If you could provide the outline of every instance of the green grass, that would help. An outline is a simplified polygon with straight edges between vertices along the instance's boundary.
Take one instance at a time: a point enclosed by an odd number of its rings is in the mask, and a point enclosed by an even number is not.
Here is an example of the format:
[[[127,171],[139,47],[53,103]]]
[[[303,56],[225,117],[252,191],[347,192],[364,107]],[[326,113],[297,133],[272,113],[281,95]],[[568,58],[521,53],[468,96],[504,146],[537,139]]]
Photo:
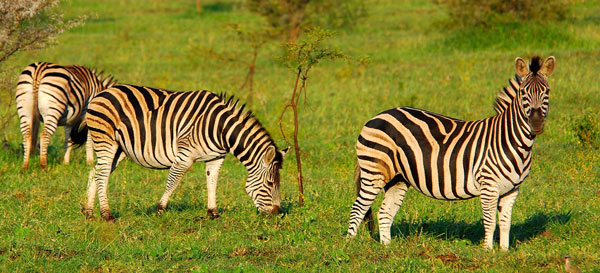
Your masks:
[[[306,182],[304,207],[298,207],[294,155],[289,153],[282,172],[283,215],[271,217],[258,214],[243,189],[246,171],[234,157],[228,157],[220,173],[217,200],[222,218],[211,220],[206,216],[206,191],[203,163],[197,163],[185,178],[162,216],[152,212],[164,189],[168,172],[146,169],[126,160],[110,178],[108,198],[118,222],[86,221],[79,211],[85,198],[88,169],[82,148],[74,152],[71,165],[62,166],[62,129],[51,141],[48,171],[38,169],[39,156],[33,156],[30,171],[21,171],[21,140],[18,117],[13,116],[3,135],[8,141],[0,151],[0,271],[244,271],[431,272],[469,271],[492,272],[563,272],[562,256],[569,255],[584,272],[600,272],[600,152],[579,143],[573,124],[589,113],[598,117],[600,110],[600,36],[599,21],[600,5],[586,1],[576,5],[576,13],[566,21],[548,25],[498,26],[492,29],[442,30],[439,23],[446,16],[439,6],[429,3],[389,0],[368,2],[369,16],[350,29],[340,30],[331,43],[350,55],[370,57],[370,64],[365,67],[339,61],[321,63],[310,72],[307,106],[300,107],[300,137]],[[384,247],[370,237],[364,226],[352,241],[344,237],[354,194],[352,179],[355,159],[354,145],[362,125],[375,114],[392,107],[408,105],[463,119],[481,119],[494,114],[492,104],[496,92],[514,75],[514,57],[529,57],[535,54],[557,57],[557,69],[549,80],[552,90],[546,132],[535,140],[533,165],[514,206],[510,252],[495,251],[485,251],[482,246],[483,231],[479,199],[456,202],[435,201],[410,189],[392,227],[393,242]],[[193,1],[75,1],[65,2],[60,6],[68,18],[88,13],[95,16],[84,25],[60,35],[57,45],[44,50],[23,52],[1,65],[15,81],[21,69],[33,61],[48,61],[63,64],[81,64],[105,69],[122,82],[179,90],[207,89],[232,94],[245,100],[245,92],[239,89],[245,75],[243,66],[199,57],[197,48],[214,47],[219,51],[238,50],[241,46],[224,25],[256,19],[233,1],[204,1],[204,12],[197,15]],[[256,98],[251,108],[281,147],[285,146],[276,121],[291,93],[294,74],[269,56],[281,54],[274,44],[261,54],[255,82]],[[8,105],[12,88],[4,91],[2,103]]]

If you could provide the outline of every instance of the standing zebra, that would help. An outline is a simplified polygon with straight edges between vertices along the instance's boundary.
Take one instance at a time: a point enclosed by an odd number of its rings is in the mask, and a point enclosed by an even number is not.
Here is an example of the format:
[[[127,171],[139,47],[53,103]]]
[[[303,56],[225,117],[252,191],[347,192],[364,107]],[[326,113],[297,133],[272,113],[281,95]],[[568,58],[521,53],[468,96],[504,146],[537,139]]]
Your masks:
[[[516,58],[516,80],[510,80],[508,85],[497,97],[495,107],[498,115],[478,121],[462,121],[426,111],[407,107],[391,109],[379,114],[365,124],[359,136],[356,147],[358,160],[356,176],[358,196],[351,210],[348,232],[348,236],[355,236],[359,225],[364,218],[372,221],[371,206],[377,194],[383,188],[386,194],[378,214],[380,241],[389,245],[391,238],[390,232],[391,224],[410,185],[427,196],[442,200],[461,200],[480,196],[484,222],[484,247],[493,248],[493,235],[496,224],[496,208],[499,212],[500,246],[504,251],[508,249],[512,207],[522,182],[529,173],[531,162],[531,149],[535,136],[543,132],[545,119],[548,112],[548,94],[550,89],[546,78],[553,73],[556,58],[550,57],[542,64],[540,57],[533,57],[528,67],[523,59]]]
[[[208,214],[213,217],[217,217],[216,197],[217,177],[225,156],[229,152],[239,159],[249,172],[245,189],[261,212],[278,213],[280,206],[279,185],[280,181],[279,172],[287,149],[278,152],[273,140],[259,122],[248,112],[236,107],[237,103],[208,91],[175,92],[159,89],[129,85],[117,85],[104,91],[91,100],[87,113],[86,122],[92,140],[97,158],[97,163],[90,173],[88,182],[87,201],[83,209],[84,215],[89,219],[93,218],[93,208],[96,191],[100,204],[101,216],[107,221],[113,220],[109,207],[107,197],[108,178],[111,172],[115,170],[120,160],[126,155],[138,164],[149,168],[170,169],[165,192],[157,205],[157,211],[161,212],[167,205],[169,198],[180,182],[182,177],[195,161],[206,161],[206,167],[208,202]],[[73,138],[76,143],[80,142],[79,137],[85,135],[85,131],[73,130]]]
[[[38,62],[28,65],[19,76],[16,94],[17,111],[20,119],[20,126],[23,137],[24,155],[23,168],[28,170],[31,151],[35,150],[40,120],[45,123],[40,137],[40,167],[44,169],[47,165],[47,148],[51,138],[58,126],[65,126],[65,138],[64,145],[65,149],[64,164],[69,163],[71,149],[73,144],[69,137],[72,125],[78,122],[85,117],[85,110],[90,98],[100,91],[113,85],[115,80],[110,76],[102,79],[102,73],[96,73],[96,70],[77,65],[65,66],[44,62]],[[86,154],[88,164],[92,164],[93,156],[90,140],[88,141]]]

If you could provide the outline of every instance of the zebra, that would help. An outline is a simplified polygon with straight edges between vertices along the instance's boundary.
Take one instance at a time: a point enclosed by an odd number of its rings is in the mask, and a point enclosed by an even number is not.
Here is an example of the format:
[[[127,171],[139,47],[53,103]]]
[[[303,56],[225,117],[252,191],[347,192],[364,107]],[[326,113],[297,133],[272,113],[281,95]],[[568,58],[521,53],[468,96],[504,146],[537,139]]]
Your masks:
[[[103,73],[83,66],[75,65],[63,66],[46,62],[38,62],[28,65],[19,76],[15,95],[18,115],[20,119],[20,129],[23,136],[24,157],[22,168],[28,170],[31,151],[36,148],[40,120],[44,123],[40,139],[40,166],[43,170],[47,165],[47,148],[51,138],[58,126],[65,126],[65,139],[64,143],[65,151],[63,163],[68,164],[70,160],[70,154],[73,144],[69,137],[73,124],[84,118],[86,108],[90,98],[105,88],[112,86],[115,82],[112,76],[103,77]],[[93,156],[90,140],[88,141],[86,155],[88,164],[92,164]]]
[[[125,156],[143,167],[169,170],[165,192],[156,207],[158,214],[165,209],[171,195],[178,186],[184,174],[195,161],[206,161],[207,190],[208,194],[207,211],[211,218],[219,217],[216,202],[216,191],[218,174],[227,153],[231,153],[241,161],[248,171],[248,176],[245,188],[259,211],[274,214],[280,212],[279,171],[288,148],[278,151],[274,141],[256,118],[248,111],[244,110],[245,105],[237,107],[238,101],[224,95],[217,95],[207,90],[184,92],[169,91],[162,89],[124,84],[114,86],[105,90],[92,99],[87,110],[86,120],[78,125],[79,130],[72,130],[72,136],[75,142],[80,144],[88,129],[98,161],[89,173],[87,191],[87,201],[82,210],[87,219],[93,219],[93,209],[96,193],[99,199],[101,216],[105,221],[114,221],[109,208],[107,197],[108,178]]]
[[[359,225],[365,219],[372,227],[371,205],[382,187],[386,193],[378,213],[380,243],[389,244],[391,240],[390,230],[393,220],[409,187],[413,187],[427,196],[442,200],[462,200],[480,196],[483,213],[484,231],[484,247],[490,250],[493,246],[493,236],[496,226],[496,208],[499,213],[500,245],[502,250],[508,250],[512,208],[521,184],[529,173],[531,164],[531,150],[535,137],[543,133],[548,110],[548,96],[550,89],[547,79],[554,71],[555,58],[551,56],[542,63],[541,57],[532,57],[529,67],[521,57],[515,59],[516,75],[496,98],[495,109],[497,114],[490,118],[474,121],[464,121],[419,109],[404,107],[384,111],[368,121],[362,129],[356,145],[357,157],[357,167],[355,178],[358,195],[352,207],[347,234],[351,237],[355,236]]]

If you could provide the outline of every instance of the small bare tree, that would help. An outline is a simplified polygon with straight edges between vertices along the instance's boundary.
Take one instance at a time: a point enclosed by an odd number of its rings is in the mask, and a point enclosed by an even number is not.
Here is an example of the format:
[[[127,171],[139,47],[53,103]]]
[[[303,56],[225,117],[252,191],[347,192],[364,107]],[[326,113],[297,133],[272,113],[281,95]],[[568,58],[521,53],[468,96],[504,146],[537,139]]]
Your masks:
[[[329,59],[349,58],[336,49],[326,47],[322,45],[323,40],[332,36],[333,32],[328,31],[317,28],[311,28],[306,34],[306,39],[302,39],[300,42],[291,42],[286,45],[286,52],[284,59],[286,66],[294,71],[295,75],[294,85],[292,91],[292,95],[288,104],[286,104],[281,113],[278,121],[280,129],[285,141],[289,143],[284,132],[282,123],[284,115],[288,109],[292,109],[294,125],[293,138],[297,170],[297,178],[299,190],[299,205],[303,206],[303,180],[301,158],[301,153],[298,138],[299,125],[298,120],[298,105],[303,95],[306,103],[307,95],[307,86],[308,74],[312,67],[322,60]]]
[[[68,29],[83,23],[86,17],[81,17],[69,20],[64,19],[62,13],[59,12],[57,6],[59,0],[0,0],[0,82],[1,90],[10,90],[14,79],[8,76],[2,66],[7,59],[16,53],[23,50],[43,48],[55,42],[57,35]],[[14,101],[13,92],[0,92],[0,103],[5,106],[0,114],[0,131],[6,132],[6,128],[8,121],[12,119],[17,113],[11,108]]]
[[[262,48],[266,43],[279,35],[279,32],[274,28],[261,24],[247,24],[243,25],[237,24],[229,25],[236,34],[238,38],[245,46],[241,51],[235,52],[217,52],[212,48],[207,49],[201,48],[197,50],[205,57],[230,62],[239,63],[247,68],[245,79],[239,89],[247,88],[247,105],[252,106],[254,94],[253,93],[254,76],[257,68],[257,58]]]

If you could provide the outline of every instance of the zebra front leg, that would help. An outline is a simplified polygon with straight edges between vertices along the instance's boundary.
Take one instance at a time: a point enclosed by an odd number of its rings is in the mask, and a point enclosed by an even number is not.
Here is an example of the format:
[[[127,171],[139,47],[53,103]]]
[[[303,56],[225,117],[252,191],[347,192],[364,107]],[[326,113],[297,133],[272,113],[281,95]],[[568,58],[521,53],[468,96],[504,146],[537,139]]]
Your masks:
[[[206,162],[207,189],[208,200],[207,205],[207,215],[213,219],[220,217],[217,210],[216,199],[216,191],[218,178],[218,174],[224,160],[224,156],[223,158],[218,158],[214,160]]]
[[[481,202],[483,213],[484,237],[484,247],[488,249],[493,249],[493,241],[494,233],[496,225],[496,212],[498,203],[499,193],[495,183],[491,184],[484,182],[483,181],[481,191]]]
[[[174,191],[179,185],[182,178],[185,173],[190,168],[194,161],[188,158],[180,158],[180,155],[177,155],[177,161],[171,167],[169,173],[165,191],[163,195],[159,201],[157,205],[157,213],[160,214],[167,206],[170,197]]]
[[[384,199],[378,213],[378,218],[380,237],[380,242],[386,245],[391,242],[391,226],[393,222],[395,216],[398,210],[402,204],[404,197],[408,188],[407,183],[399,182],[386,190]]]
[[[65,151],[63,162],[63,164],[69,164],[70,160],[70,154],[72,149],[73,143],[71,140],[70,135],[72,129],[71,126],[66,125],[64,129],[65,133],[64,147]]]
[[[347,233],[349,237],[354,237],[357,233],[358,228],[365,217],[365,215],[370,208],[373,202],[377,195],[380,191],[385,183],[383,180],[369,181],[363,178],[359,178],[361,179],[360,183],[361,183],[360,189],[356,200],[353,205],[351,209],[349,224],[348,228]]]
[[[508,250],[509,244],[509,236],[510,232],[511,222],[512,209],[517,196],[518,196],[519,189],[517,187],[515,190],[501,197],[500,197],[498,206],[499,216],[500,243],[501,249],[505,251]]]

